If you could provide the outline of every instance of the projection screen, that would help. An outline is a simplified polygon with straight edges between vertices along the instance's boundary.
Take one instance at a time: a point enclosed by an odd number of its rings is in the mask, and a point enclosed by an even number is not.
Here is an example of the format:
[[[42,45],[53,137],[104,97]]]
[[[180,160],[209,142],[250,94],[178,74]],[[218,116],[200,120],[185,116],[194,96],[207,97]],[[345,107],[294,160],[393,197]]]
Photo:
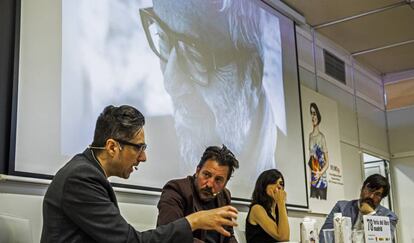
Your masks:
[[[109,178],[117,185],[127,185],[142,189],[158,191],[168,180],[193,174],[206,146],[225,144],[238,158],[240,165],[227,185],[236,200],[249,201],[257,177],[264,169],[277,168],[284,174],[289,206],[308,208],[299,93],[294,22],[259,1],[224,0],[220,1],[190,0],[186,1],[164,0],[119,1],[105,0],[66,0],[61,1],[43,0],[34,1],[22,0],[20,35],[20,47],[16,123],[15,150],[10,173],[51,178],[74,154],[82,152],[92,141],[96,118],[105,106],[127,104],[137,107],[146,117],[145,129],[148,159],[128,180]]]

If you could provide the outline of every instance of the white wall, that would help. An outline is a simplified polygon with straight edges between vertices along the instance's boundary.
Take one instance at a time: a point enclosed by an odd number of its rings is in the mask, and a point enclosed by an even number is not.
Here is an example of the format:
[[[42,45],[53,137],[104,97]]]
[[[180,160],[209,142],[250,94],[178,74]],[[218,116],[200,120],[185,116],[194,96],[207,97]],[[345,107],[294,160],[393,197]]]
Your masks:
[[[409,157],[393,159],[391,161],[391,167],[394,180],[393,183],[394,187],[394,204],[397,213],[399,217],[398,230],[398,236],[399,242],[414,242],[414,200],[413,196],[414,182],[414,156]]]
[[[30,220],[31,227],[31,231],[33,242],[39,242],[42,224],[41,216],[42,208],[41,203],[44,197],[40,196],[23,194],[12,194],[0,193],[0,215],[7,215]]]
[[[387,113],[389,128],[390,146],[392,157],[390,165],[393,178],[393,186],[394,206],[399,217],[398,230],[398,237],[401,242],[414,242],[414,198],[413,194],[414,182],[414,114],[414,107],[405,108],[391,111]]]

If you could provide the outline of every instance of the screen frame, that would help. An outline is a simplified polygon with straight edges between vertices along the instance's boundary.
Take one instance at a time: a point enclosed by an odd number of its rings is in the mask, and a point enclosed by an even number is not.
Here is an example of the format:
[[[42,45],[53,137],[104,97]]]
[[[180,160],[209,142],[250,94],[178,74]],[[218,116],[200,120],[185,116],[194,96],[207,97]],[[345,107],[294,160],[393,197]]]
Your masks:
[[[18,98],[18,94],[20,55],[21,17],[21,0],[16,0],[15,2],[16,6],[14,20],[15,18],[14,32],[9,34],[14,36],[14,57],[12,66],[13,68],[13,74],[12,87],[8,92],[12,94],[11,103],[10,127],[9,144],[9,148],[8,159],[4,160],[5,168],[5,172],[10,175],[26,177],[52,180],[54,175],[17,171],[15,169],[16,146],[17,126]],[[264,0],[257,1],[268,11],[275,11],[279,14],[284,16],[292,21],[293,25],[296,66],[297,86],[298,90],[301,131],[302,147],[304,170],[304,181],[306,196],[306,205],[287,204],[288,208],[309,209],[309,189],[307,185],[306,160],[305,155],[305,146],[303,130],[303,120],[301,96],[300,85],[299,61],[297,43],[297,31],[296,33],[297,24],[295,20],[284,14],[268,3]],[[161,192],[162,188],[149,187],[131,184],[115,183],[111,183],[113,186],[118,187],[141,190],[155,192]],[[232,197],[233,200],[244,203],[251,202],[251,199]],[[8,137],[6,133],[4,137]]]

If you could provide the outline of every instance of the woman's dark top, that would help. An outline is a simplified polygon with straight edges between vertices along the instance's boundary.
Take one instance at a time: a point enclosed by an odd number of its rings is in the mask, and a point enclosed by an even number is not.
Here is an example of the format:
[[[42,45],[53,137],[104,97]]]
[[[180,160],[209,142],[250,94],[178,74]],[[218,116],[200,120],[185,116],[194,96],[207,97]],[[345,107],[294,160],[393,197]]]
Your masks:
[[[246,218],[246,230],[245,228],[246,239],[247,243],[270,243],[279,242],[271,236],[264,231],[262,227],[258,224],[256,225],[252,225],[249,221],[249,217],[251,210],[251,208],[255,205],[251,205],[248,214]],[[268,212],[267,211],[268,216],[277,224],[277,222],[273,216]]]

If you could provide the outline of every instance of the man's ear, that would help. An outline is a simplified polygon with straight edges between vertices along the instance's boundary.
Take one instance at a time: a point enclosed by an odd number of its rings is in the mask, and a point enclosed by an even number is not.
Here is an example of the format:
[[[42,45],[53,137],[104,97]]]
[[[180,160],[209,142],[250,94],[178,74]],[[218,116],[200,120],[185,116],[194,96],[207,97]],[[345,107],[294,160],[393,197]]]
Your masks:
[[[362,192],[366,186],[367,188],[369,184],[369,183],[368,183],[364,185],[362,185],[361,190]]]
[[[195,177],[197,177],[201,169],[202,168],[198,167],[196,168]]]
[[[111,139],[106,140],[105,147],[106,151],[112,156],[114,156],[117,150],[121,150],[120,149],[118,142],[113,139],[109,138]]]

